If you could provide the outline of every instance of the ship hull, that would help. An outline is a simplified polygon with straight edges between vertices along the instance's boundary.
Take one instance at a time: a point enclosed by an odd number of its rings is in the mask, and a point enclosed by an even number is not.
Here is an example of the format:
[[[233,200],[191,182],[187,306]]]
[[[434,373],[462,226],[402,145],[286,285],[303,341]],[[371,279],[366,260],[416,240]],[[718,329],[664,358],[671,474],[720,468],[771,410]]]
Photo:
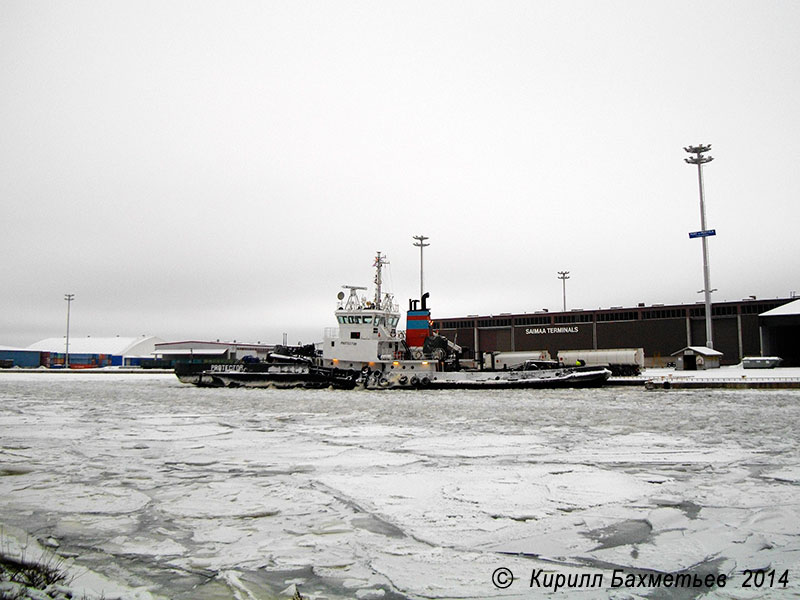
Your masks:
[[[253,364],[177,365],[175,371],[177,378],[182,382],[200,387],[259,388],[291,389],[295,388],[316,389],[332,388],[339,389],[354,389],[359,374],[351,371],[321,367],[307,364],[289,363],[284,364],[266,363]]]
[[[604,368],[578,369],[527,372],[523,371],[477,371],[435,372],[419,376],[409,376],[401,374],[391,374],[387,376],[377,373],[365,379],[364,387],[368,389],[394,390],[399,389],[464,390],[483,389],[487,390],[512,389],[592,388],[605,385],[611,374],[610,370]]]

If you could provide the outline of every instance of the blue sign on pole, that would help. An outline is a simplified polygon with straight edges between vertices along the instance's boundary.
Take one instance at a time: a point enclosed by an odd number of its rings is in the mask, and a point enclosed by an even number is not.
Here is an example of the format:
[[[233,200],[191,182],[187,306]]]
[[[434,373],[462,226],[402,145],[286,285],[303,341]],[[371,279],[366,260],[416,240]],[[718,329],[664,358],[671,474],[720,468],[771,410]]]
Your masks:
[[[711,236],[715,236],[717,232],[713,229],[708,230],[703,230],[689,233],[689,238],[691,239]]]

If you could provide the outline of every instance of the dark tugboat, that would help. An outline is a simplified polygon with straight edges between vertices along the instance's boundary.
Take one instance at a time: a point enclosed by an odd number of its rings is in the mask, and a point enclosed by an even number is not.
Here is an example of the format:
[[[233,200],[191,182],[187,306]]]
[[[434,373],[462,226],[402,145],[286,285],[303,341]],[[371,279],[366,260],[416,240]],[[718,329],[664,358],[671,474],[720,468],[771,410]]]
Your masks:
[[[175,367],[175,374],[181,382],[204,387],[269,387],[282,389],[295,388],[329,388],[351,389],[355,387],[359,372],[320,366],[313,344],[299,347],[278,346],[263,362],[253,357],[245,357],[236,363],[216,364],[178,363]]]

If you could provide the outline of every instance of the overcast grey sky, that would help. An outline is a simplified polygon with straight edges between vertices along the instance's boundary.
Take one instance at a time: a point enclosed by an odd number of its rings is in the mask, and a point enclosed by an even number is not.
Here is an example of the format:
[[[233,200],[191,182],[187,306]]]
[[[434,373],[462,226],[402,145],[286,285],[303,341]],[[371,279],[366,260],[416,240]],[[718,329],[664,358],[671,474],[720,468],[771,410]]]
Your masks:
[[[169,340],[196,338],[279,342],[283,331],[294,341],[316,341],[334,321],[335,297],[342,284],[372,285],[372,259],[378,249],[390,259],[389,284],[403,307],[418,294],[419,255],[411,236],[428,235],[425,279],[435,317],[561,308],[560,270],[570,270],[566,299],[570,308],[702,301],[701,242],[687,237],[700,227],[696,168],[685,164],[683,146],[711,142],[715,160],[705,168],[708,225],[719,233],[710,240],[713,300],[786,296],[800,289],[800,174],[800,3],[793,1],[561,1],[421,2],[323,1],[70,1],[2,0],[0,4],[0,190],[3,255],[0,261],[0,345],[24,345],[65,332],[66,293],[74,293],[71,335],[156,335]]]

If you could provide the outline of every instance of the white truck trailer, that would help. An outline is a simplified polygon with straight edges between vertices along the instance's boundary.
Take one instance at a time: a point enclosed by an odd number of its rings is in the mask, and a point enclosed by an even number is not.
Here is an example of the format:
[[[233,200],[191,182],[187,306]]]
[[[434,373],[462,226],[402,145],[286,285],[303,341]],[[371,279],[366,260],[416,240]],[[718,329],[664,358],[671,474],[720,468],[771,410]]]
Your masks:
[[[557,354],[558,360],[566,365],[573,365],[581,361],[587,366],[594,366],[607,365],[614,376],[630,376],[640,374],[644,364],[644,348],[622,348],[624,349],[580,350],[560,350]]]

